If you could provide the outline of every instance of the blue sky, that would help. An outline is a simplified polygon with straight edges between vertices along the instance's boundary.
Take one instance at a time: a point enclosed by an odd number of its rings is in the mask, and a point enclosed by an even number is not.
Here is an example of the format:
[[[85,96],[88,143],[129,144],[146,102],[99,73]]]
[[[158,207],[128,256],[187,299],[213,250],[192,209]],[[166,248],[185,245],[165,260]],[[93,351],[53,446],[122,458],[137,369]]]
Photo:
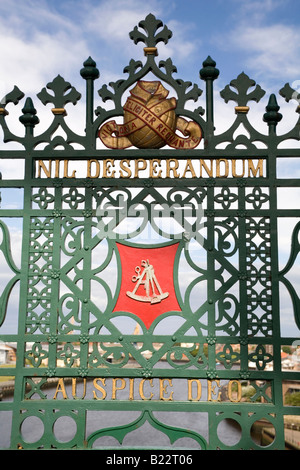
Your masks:
[[[261,121],[269,95],[275,92],[284,118],[278,125],[278,133],[285,133],[296,124],[295,102],[288,104],[277,94],[287,81],[300,92],[300,33],[299,29],[300,9],[298,0],[215,0],[209,2],[202,0],[152,0],[150,5],[142,0],[0,0],[1,29],[0,34],[0,100],[16,85],[28,96],[32,97],[40,120],[36,133],[41,133],[48,127],[51,114],[35,96],[42,88],[60,74],[85,96],[85,83],[79,73],[84,61],[90,56],[95,60],[101,76],[95,83],[96,92],[106,83],[128,77],[122,71],[132,58],[143,61],[142,43],[136,45],[129,39],[129,32],[151,12],[172,30],[173,36],[167,45],[159,43],[159,60],[171,57],[177,68],[177,77],[196,83],[203,89],[205,84],[199,77],[199,71],[208,54],[215,60],[220,71],[219,79],[215,81],[215,121],[217,134],[229,128],[228,115],[233,119],[232,104],[228,106],[220,99],[219,92],[243,71],[258,83],[266,92],[264,99],[258,104],[252,102],[249,118],[260,127],[260,131],[267,133],[267,125]],[[85,122],[79,122],[78,115],[85,114],[83,99],[75,107],[68,105],[68,120],[74,119],[75,131],[82,133]],[[22,135],[24,130],[18,119],[23,101],[17,108],[10,104],[8,121],[16,132]],[[199,104],[205,107],[205,98],[203,93]],[[95,107],[102,103],[96,93]],[[4,146],[0,135],[0,149]]]
[[[199,78],[199,71],[208,54],[215,60],[220,71],[219,79],[215,83],[215,91],[220,91],[243,71],[266,90],[266,95],[260,104],[251,104],[251,112],[261,131],[267,133],[267,126],[261,120],[270,93],[276,93],[284,117],[277,130],[282,133],[293,127],[297,119],[295,102],[287,104],[277,93],[288,82],[300,91],[300,0],[152,0],[148,2],[135,0],[0,0],[0,16],[1,20],[0,37],[0,99],[17,85],[26,95],[33,98],[41,123],[36,129],[37,133],[44,131],[43,119],[49,119],[49,106],[45,108],[36,97],[43,87],[60,74],[85,96],[85,83],[79,73],[84,61],[90,56],[96,61],[100,76],[95,85],[97,91],[106,83],[127,77],[122,71],[131,59],[143,60],[143,45],[132,43],[128,33],[151,12],[172,30],[173,36],[167,45],[159,44],[159,59],[171,57],[177,68],[177,77],[195,82],[204,90],[204,83]],[[234,115],[231,107],[223,104],[218,108],[215,116],[217,131],[229,126]],[[23,128],[18,121],[24,100],[14,110],[14,105],[9,105],[10,123],[16,115],[14,125],[22,134]],[[80,101],[76,108],[84,114],[83,105]],[[2,139],[0,131],[0,149],[5,148]],[[95,107],[100,104],[100,98],[96,95]],[[75,111],[74,122],[76,127],[77,120]]]
[[[141,44],[134,45],[128,35],[134,26],[150,12],[162,20],[173,32],[173,37],[167,46],[160,46],[160,55],[171,56],[178,69],[178,76],[193,81],[199,81],[199,71],[207,55],[211,55],[216,61],[221,73],[218,82],[220,90],[243,70],[270,92],[276,92],[288,81],[300,80],[300,33],[299,29],[300,9],[299,0],[213,0],[209,2],[201,0],[151,0],[151,6],[140,0],[8,0],[0,0],[1,31],[0,36],[1,81],[8,90],[14,82],[27,94],[36,94],[49,81],[59,73],[72,82],[80,81],[79,71],[84,60],[90,55],[94,58],[101,73],[99,84],[105,83],[113,77],[122,77],[124,69],[131,57],[138,59],[142,57]]]
[[[101,74],[96,83],[96,91],[105,83],[128,77],[122,73],[130,59],[143,60],[142,44],[135,45],[129,38],[129,31],[151,12],[172,30],[173,36],[167,45],[159,43],[159,59],[171,57],[177,68],[177,77],[197,83],[203,89],[205,84],[199,77],[199,72],[206,57],[211,54],[221,73],[215,84],[216,94],[243,71],[263,87],[266,92],[265,101],[271,93],[277,94],[287,81],[300,91],[300,33],[299,29],[300,9],[298,0],[215,0],[209,2],[202,0],[152,0],[150,5],[142,0],[0,0],[1,29],[0,34],[0,96],[4,96],[16,85],[27,95],[33,98],[41,123],[37,129],[42,132],[44,107],[35,97],[44,86],[60,74],[84,95],[85,85],[79,73],[84,61],[90,56],[95,60]],[[278,126],[278,132],[283,133],[296,123],[295,104],[286,104],[284,99],[278,96],[278,100],[285,118]],[[217,130],[223,131],[228,124],[225,119],[229,108],[224,108],[215,114]],[[252,116],[261,125],[266,101],[254,106]]]
[[[171,57],[177,68],[177,77],[194,82],[204,89],[204,82],[199,79],[199,71],[208,54],[216,61],[220,74],[215,86],[217,108],[219,99],[222,107],[215,114],[217,133],[225,130],[228,125],[228,109],[217,93],[243,71],[258,83],[267,93],[262,102],[251,107],[251,118],[267,133],[267,126],[261,121],[270,93],[276,93],[284,119],[278,124],[278,133],[284,133],[296,123],[295,105],[286,103],[277,93],[288,82],[300,91],[300,33],[299,29],[300,7],[298,0],[213,0],[209,2],[202,0],[152,0],[150,5],[142,0],[0,0],[1,29],[0,34],[0,99],[16,85],[28,96],[32,97],[41,122],[36,131],[41,133],[49,124],[43,125],[43,118],[49,117],[49,105],[47,110],[35,96],[42,88],[60,74],[84,96],[85,84],[79,73],[84,61],[91,55],[100,71],[100,76],[95,85],[97,91],[105,83],[127,77],[122,71],[131,59],[143,60],[142,44],[135,45],[129,38],[129,31],[151,12],[172,30],[173,36],[167,45],[159,43],[159,59]],[[19,110],[13,125],[23,133],[22,125],[18,122]],[[199,104],[204,106],[204,93]],[[10,106],[10,116],[14,111],[14,106]],[[83,106],[83,99],[76,108]]]

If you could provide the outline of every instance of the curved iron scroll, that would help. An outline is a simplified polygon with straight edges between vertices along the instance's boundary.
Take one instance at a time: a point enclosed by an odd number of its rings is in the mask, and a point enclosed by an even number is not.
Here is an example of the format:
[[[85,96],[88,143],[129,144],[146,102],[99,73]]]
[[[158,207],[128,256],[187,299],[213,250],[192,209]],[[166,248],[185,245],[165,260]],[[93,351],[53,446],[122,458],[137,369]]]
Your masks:
[[[0,227],[2,234],[2,241],[0,244],[0,250],[3,254],[5,258],[7,264],[11,270],[15,273],[14,277],[10,279],[3,291],[0,297],[0,326],[2,325],[5,319],[8,301],[10,293],[16,283],[20,278],[20,271],[17,267],[14,262],[11,254],[10,243],[10,237],[8,229],[6,225],[0,220]]]
[[[157,420],[150,411],[146,410],[139,416],[139,418],[129,424],[112,428],[107,428],[96,431],[89,436],[86,441],[86,445],[89,449],[92,447],[96,440],[104,436],[111,436],[118,440],[121,445],[127,434],[139,428],[147,421],[151,426],[167,435],[170,440],[170,443],[173,444],[177,440],[181,438],[191,438],[197,442],[202,450],[206,450],[207,444],[204,438],[197,433],[193,431],[178,428],[167,425]]]
[[[298,222],[295,227],[292,236],[291,250],[290,257],[286,266],[279,274],[279,278],[281,282],[285,285],[291,297],[293,305],[294,311],[294,316],[297,327],[300,329],[300,298],[295,289],[289,280],[285,276],[292,268],[298,255],[300,252],[299,233],[300,235],[300,222]]]

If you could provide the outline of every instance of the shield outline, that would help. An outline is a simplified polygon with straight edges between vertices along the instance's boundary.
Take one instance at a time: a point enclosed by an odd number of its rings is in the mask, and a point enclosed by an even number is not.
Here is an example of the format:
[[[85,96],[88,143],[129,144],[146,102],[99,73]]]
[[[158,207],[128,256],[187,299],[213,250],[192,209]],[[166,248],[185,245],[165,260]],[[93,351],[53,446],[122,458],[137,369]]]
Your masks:
[[[118,315],[129,314],[131,318],[136,318],[138,322],[142,322],[146,329],[148,330],[156,325],[160,316],[167,314],[179,315],[182,316],[183,312],[183,303],[179,288],[178,277],[178,267],[180,255],[184,246],[184,242],[182,240],[178,240],[154,244],[147,244],[126,242],[117,240],[119,241],[114,241],[114,251],[116,255],[117,263],[117,276],[118,276],[116,288],[116,293],[114,297],[113,307],[111,311],[111,315],[114,314]],[[118,245],[131,249],[150,250],[161,249],[172,247],[175,245],[177,246],[174,256],[174,260],[172,265],[170,265],[172,268],[172,301],[176,301],[178,309],[168,309],[153,316],[152,319],[145,319],[137,313],[131,310],[127,310],[117,308],[120,300],[120,295],[122,292],[122,280],[124,279],[122,267],[121,255],[118,248]],[[164,300],[160,303],[164,308]],[[143,308],[145,308],[145,303],[141,302]],[[134,275],[134,270],[132,270],[131,275]],[[138,302],[129,298],[133,302],[139,303]],[[124,288],[125,296],[126,294],[126,289]]]

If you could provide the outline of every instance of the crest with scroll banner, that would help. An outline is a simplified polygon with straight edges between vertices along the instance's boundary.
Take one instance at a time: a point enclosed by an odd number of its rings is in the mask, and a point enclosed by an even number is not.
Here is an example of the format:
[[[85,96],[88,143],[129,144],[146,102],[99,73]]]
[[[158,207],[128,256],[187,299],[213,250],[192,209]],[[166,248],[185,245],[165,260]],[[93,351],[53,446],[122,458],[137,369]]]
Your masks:
[[[118,149],[123,149],[133,146],[140,148],[150,148],[157,149],[167,145],[176,149],[191,149],[198,146],[202,137],[202,132],[200,127],[195,121],[188,121],[183,118],[176,115],[176,98],[168,98],[169,91],[164,87],[160,81],[145,81],[141,80],[130,90],[130,94],[123,108],[124,112],[124,124],[118,124],[113,120],[109,121],[101,126],[99,130],[99,136],[104,145],[109,148]],[[181,132],[182,136],[178,135],[176,131]]]

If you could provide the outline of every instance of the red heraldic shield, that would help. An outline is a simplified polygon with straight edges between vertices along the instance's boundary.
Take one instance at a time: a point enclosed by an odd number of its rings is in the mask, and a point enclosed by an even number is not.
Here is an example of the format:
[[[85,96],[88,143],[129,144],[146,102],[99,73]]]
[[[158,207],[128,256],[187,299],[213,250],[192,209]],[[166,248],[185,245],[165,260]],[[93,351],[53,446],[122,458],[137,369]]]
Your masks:
[[[134,314],[140,318],[148,329],[154,320],[161,314],[172,311],[180,312],[181,310],[176,295],[174,285],[174,274],[173,276],[175,258],[178,247],[178,243],[161,247],[143,248],[129,246],[118,243],[116,243],[120,258],[122,272],[120,292],[113,312],[129,312]]]

